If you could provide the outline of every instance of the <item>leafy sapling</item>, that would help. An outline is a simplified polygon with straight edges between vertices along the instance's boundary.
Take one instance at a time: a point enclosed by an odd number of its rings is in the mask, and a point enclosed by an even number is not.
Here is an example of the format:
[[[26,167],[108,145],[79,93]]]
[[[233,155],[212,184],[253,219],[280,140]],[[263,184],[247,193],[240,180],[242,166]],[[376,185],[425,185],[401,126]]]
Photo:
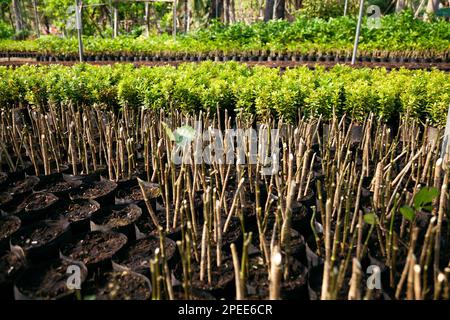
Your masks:
[[[434,187],[423,187],[414,197],[412,206],[405,205],[400,208],[400,212],[404,218],[412,222],[414,221],[416,216],[418,212],[423,211],[431,212],[433,207],[432,204],[434,199],[436,199],[439,195],[439,190]]]

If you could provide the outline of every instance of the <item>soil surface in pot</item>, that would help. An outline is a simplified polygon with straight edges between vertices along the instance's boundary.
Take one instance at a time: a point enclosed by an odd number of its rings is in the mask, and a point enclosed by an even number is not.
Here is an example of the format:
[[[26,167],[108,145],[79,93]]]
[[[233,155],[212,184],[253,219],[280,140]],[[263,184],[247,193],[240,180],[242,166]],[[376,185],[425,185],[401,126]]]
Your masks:
[[[42,190],[44,190],[51,193],[61,193],[68,192],[80,186],[83,182],[75,180],[71,181],[61,180],[62,181],[57,181],[51,182],[42,186]]]
[[[211,261],[211,283],[208,282],[208,276],[207,267],[205,270],[205,276],[203,280],[200,280],[200,263],[191,263],[191,274],[190,274],[192,286],[194,288],[209,292],[215,296],[216,291],[222,291],[229,289],[230,285],[234,285],[234,271],[232,261],[230,257],[224,257],[222,260],[221,266],[217,267],[215,255],[215,250],[212,250]],[[181,283],[184,277],[183,274],[183,270],[181,264],[179,264],[176,269],[175,272]],[[218,296],[215,298],[223,298]],[[234,290],[233,294],[236,292]]]
[[[16,286],[20,293],[28,298],[42,300],[50,300],[60,298],[70,294],[74,291],[67,287],[67,280],[70,275],[67,271],[70,265],[75,263],[65,260],[59,259],[48,264],[43,265],[26,270],[22,276],[16,281]]]
[[[80,191],[74,193],[70,195],[73,200],[78,199],[94,199],[106,195],[114,190],[118,186],[114,182],[106,180],[99,181],[93,182],[85,186],[82,186]]]
[[[120,233],[108,232],[91,232],[79,238],[75,241],[63,247],[62,252],[63,254],[73,260],[82,262],[86,265],[93,264],[112,257],[114,254],[126,244],[127,240],[126,236]]]
[[[116,228],[125,226],[129,225],[133,223],[141,216],[142,212],[140,208],[133,204],[129,204],[131,205],[112,207],[111,209],[111,213],[108,214],[99,218],[94,221],[97,224],[110,228]]]
[[[12,244],[22,247],[22,249],[26,250],[41,246],[55,239],[64,232],[67,227],[63,221],[47,221],[45,222],[39,223],[31,227],[24,232],[19,231],[19,233],[14,235],[11,240]]]
[[[126,252],[120,255],[121,256],[114,260],[121,265],[125,266],[135,272],[144,273],[150,270],[150,260],[154,258],[155,254],[155,250],[160,248],[160,239],[156,237],[151,237],[141,239],[134,242],[128,247]],[[174,255],[176,250],[176,246],[175,242],[171,240],[166,238],[164,242],[165,247],[165,251],[166,257],[169,262]]]
[[[37,211],[44,210],[54,204],[60,199],[53,194],[45,192],[37,192],[39,193],[34,193],[26,198],[21,204],[17,206],[16,212],[20,212],[23,210],[30,213]]]
[[[268,299],[269,295],[269,282],[267,266],[263,264],[263,259],[259,256],[254,256],[249,259],[249,271],[247,283],[247,297],[250,299]],[[293,260],[291,264],[289,277],[286,281],[282,277],[281,285],[281,298],[286,299],[285,295],[287,291],[292,291],[304,286],[306,291],[306,269],[300,262]],[[299,296],[298,299],[305,298]]]
[[[214,296],[212,296],[209,292],[193,288],[192,287],[191,293],[188,300],[202,300],[206,301],[211,300],[216,300]],[[173,288],[174,299],[177,300],[186,300],[186,298],[184,290],[181,286],[178,286]]]
[[[0,185],[6,182],[8,178],[8,174],[4,172],[0,172]]]
[[[89,200],[82,199],[78,200],[75,200],[69,203],[67,207],[63,210],[65,211],[64,215],[68,220],[70,222],[76,222],[81,221],[87,219],[91,217],[92,213],[100,209],[100,205],[96,202]]]
[[[40,180],[38,177],[34,176],[29,176],[22,180],[16,182],[12,184],[8,190],[8,194],[9,193],[13,195],[17,195],[29,192],[31,192],[34,187],[38,184]]]
[[[3,193],[0,193],[0,205],[6,205],[12,201],[13,199],[14,198],[10,194],[6,192],[1,192]]]
[[[138,220],[136,224],[140,232],[147,235],[159,236],[159,233],[152,220],[150,216],[147,214],[142,216],[142,218]],[[157,202],[156,205],[156,209],[155,214],[158,221],[159,225],[166,229],[166,211],[164,207]],[[178,221],[177,228],[173,229],[172,227],[174,212],[174,207],[170,205],[169,218],[170,218],[169,229],[168,231],[166,230],[166,234],[170,234],[178,232],[180,229]]]
[[[21,225],[21,220],[16,217],[10,216],[6,216],[8,217],[0,217],[0,240],[6,239],[19,229]]]
[[[117,192],[116,197],[116,203],[118,204],[134,202],[144,201],[144,199],[143,195],[139,186],[135,186],[129,189],[122,189]]]
[[[151,290],[148,281],[142,276],[129,271],[123,271],[119,272],[114,272],[106,273],[102,279],[98,279],[96,282],[89,283],[92,287],[87,290],[89,296],[94,296],[96,300],[148,300],[151,296]]]

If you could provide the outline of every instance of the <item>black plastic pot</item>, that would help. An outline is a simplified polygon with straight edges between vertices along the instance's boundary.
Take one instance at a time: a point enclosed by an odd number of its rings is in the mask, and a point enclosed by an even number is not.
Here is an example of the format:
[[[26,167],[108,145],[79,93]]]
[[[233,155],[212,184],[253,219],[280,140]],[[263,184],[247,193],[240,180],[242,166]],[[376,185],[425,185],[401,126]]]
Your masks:
[[[24,196],[32,193],[33,188],[39,183],[40,179],[37,177],[33,176],[29,176],[12,184],[8,189],[8,193],[15,197],[22,196]]]
[[[14,216],[6,216],[4,217],[0,217],[0,253],[2,253],[9,249],[10,245],[10,240],[11,236],[19,230],[21,226],[21,221],[18,217]]]
[[[69,195],[71,192],[75,192],[81,187],[82,183],[81,179],[73,176],[61,174],[56,174],[51,176],[44,176],[40,178],[40,183],[33,189],[36,191],[44,191],[49,192],[55,195],[60,198],[69,199]]]
[[[13,200],[13,198],[9,193],[5,192],[1,192],[0,195],[0,210],[5,210],[3,209],[9,207],[11,203]]]
[[[117,205],[111,206],[106,209],[100,214],[92,218],[91,229],[93,231],[99,230],[104,231],[110,230],[124,234],[131,241],[135,240],[137,233],[135,224],[142,214],[141,208],[134,204],[127,204],[125,205]]]
[[[60,203],[60,199],[56,196],[51,193],[43,192],[35,192],[30,195],[23,200],[15,209],[14,214],[19,217],[23,224],[28,224],[42,220],[49,217],[58,207]],[[34,203],[39,201],[45,199],[46,202],[42,205],[34,205]]]
[[[113,258],[113,262],[129,269],[133,271],[144,275],[150,278],[150,260],[155,257],[155,250],[160,248],[160,237],[149,236],[132,242],[123,247]],[[175,242],[168,238],[164,239],[165,252],[166,258],[171,269],[175,267],[179,261],[179,253]]]
[[[122,234],[114,232],[109,232],[93,231],[73,238],[69,243],[61,247],[61,256],[74,260],[80,261],[84,263],[88,269],[90,275],[96,274],[103,271],[107,271],[112,269],[112,262],[111,258],[123,247],[125,246],[128,240],[126,236]]]
[[[308,291],[309,299],[312,300],[320,300],[321,288],[322,285],[323,271],[324,266],[325,265],[321,264],[316,266],[308,269]]]
[[[77,235],[85,233],[90,231],[91,225],[91,219],[99,214],[100,214],[100,204],[94,200],[86,199],[81,199],[75,200],[69,202],[62,211],[62,215],[69,220],[71,230],[73,235]]]
[[[101,206],[108,206],[115,203],[114,202],[117,185],[115,182],[103,179],[99,181],[89,182],[82,185],[78,191],[69,194],[71,200],[82,199],[89,199],[97,201]],[[91,191],[92,189],[96,189],[101,192],[96,193]]]
[[[14,287],[14,295],[16,300],[75,300],[77,288],[71,288],[67,285],[78,285],[70,280],[70,276],[76,272],[79,272],[80,289],[86,279],[88,274],[86,266],[80,262],[63,258],[59,258],[49,262],[45,262],[35,266],[26,269],[16,281]],[[52,275],[57,276],[56,280]]]
[[[11,246],[19,246],[23,251],[27,260],[33,262],[57,258],[59,253],[59,247],[71,238],[71,234],[68,221],[64,219],[60,219],[56,220],[45,220],[23,228],[14,234],[11,238]],[[40,240],[39,233],[45,235],[44,239]]]
[[[212,294],[206,291],[197,289],[196,288],[192,288],[191,293],[190,300],[199,300],[210,301],[217,300]],[[173,287],[174,295],[175,300],[186,300],[186,299],[183,287],[181,285],[175,286]]]
[[[23,251],[17,248],[0,254],[0,296],[3,301],[10,301],[14,300],[14,282],[24,269],[26,265],[26,260],[23,255]]]
[[[149,279],[143,275],[134,272],[115,264],[112,272],[108,272],[88,281],[83,292],[85,296],[95,296],[96,300],[149,300],[151,297],[152,289],[151,284]]]

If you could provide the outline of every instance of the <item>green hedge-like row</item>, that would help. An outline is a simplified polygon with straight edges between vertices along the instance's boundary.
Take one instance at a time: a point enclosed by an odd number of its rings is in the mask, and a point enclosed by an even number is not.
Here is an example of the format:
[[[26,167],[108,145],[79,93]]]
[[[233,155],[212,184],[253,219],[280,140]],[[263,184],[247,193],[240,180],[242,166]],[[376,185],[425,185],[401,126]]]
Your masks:
[[[351,17],[332,18],[327,20],[301,16],[291,23],[283,20],[247,25],[240,23],[228,26],[216,24],[186,35],[180,34],[175,42],[170,35],[153,36],[148,38],[119,37],[115,39],[92,37],[84,37],[85,54],[94,55],[100,54],[113,55],[182,56],[187,54],[222,55],[242,55],[309,54],[349,55],[353,46],[356,24],[356,19]],[[371,28],[365,21],[362,27],[360,42],[360,54],[364,56],[411,56],[447,58],[450,50],[450,23],[442,19],[428,23],[414,17],[409,11],[398,15],[389,15],[382,18],[380,28]],[[34,41],[0,41],[0,52],[10,51],[15,52],[34,52],[53,55],[77,55],[78,46],[76,38],[43,37]]]
[[[303,67],[289,69],[282,73],[277,69],[262,67],[250,68],[235,62],[221,63],[205,62],[200,64],[182,64],[177,68],[169,66],[135,68],[131,65],[119,64],[112,66],[95,66],[83,64],[67,67],[56,65],[44,66],[0,67],[0,107],[6,108],[34,106],[45,109],[51,105],[64,108],[71,104],[80,108],[86,105],[95,105],[100,108],[118,108],[122,107],[164,109],[175,108],[182,111],[195,112],[219,108],[249,114],[255,114],[261,117],[271,114],[293,120],[300,113],[309,116],[323,115],[328,118],[334,110],[339,114],[345,113],[361,120],[371,111],[388,121],[400,114],[407,114],[423,120],[429,119],[435,125],[444,125],[450,101],[450,75],[440,71],[412,71],[403,69],[389,72],[384,69],[355,69],[339,65],[328,71],[319,67],[313,71]]]

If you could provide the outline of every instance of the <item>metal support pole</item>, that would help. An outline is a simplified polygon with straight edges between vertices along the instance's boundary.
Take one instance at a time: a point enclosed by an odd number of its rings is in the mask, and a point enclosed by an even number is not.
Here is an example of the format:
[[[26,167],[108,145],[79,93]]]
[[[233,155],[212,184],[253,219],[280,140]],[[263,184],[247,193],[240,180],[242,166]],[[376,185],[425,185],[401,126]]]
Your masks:
[[[353,65],[355,64],[356,60],[357,51],[359,42],[360,32],[362,21],[364,9],[364,0],[361,0],[360,2],[360,6],[359,15],[358,19],[356,32],[354,45],[351,63]]]
[[[177,14],[177,0],[173,0],[173,32],[172,30],[174,40],[176,40],[177,26],[177,18],[176,20]]]
[[[76,21],[76,25],[78,37],[79,57],[80,62],[83,62],[83,52],[82,33],[82,7],[80,3],[80,0],[75,0],[75,5]]]
[[[443,160],[444,159],[448,156],[449,151],[450,133],[450,106],[449,106],[446,125],[441,150],[441,154],[440,156]],[[448,158],[446,159],[447,161],[448,159]]]
[[[345,0],[344,7],[344,16],[348,15],[347,14],[348,8],[348,0]]]

